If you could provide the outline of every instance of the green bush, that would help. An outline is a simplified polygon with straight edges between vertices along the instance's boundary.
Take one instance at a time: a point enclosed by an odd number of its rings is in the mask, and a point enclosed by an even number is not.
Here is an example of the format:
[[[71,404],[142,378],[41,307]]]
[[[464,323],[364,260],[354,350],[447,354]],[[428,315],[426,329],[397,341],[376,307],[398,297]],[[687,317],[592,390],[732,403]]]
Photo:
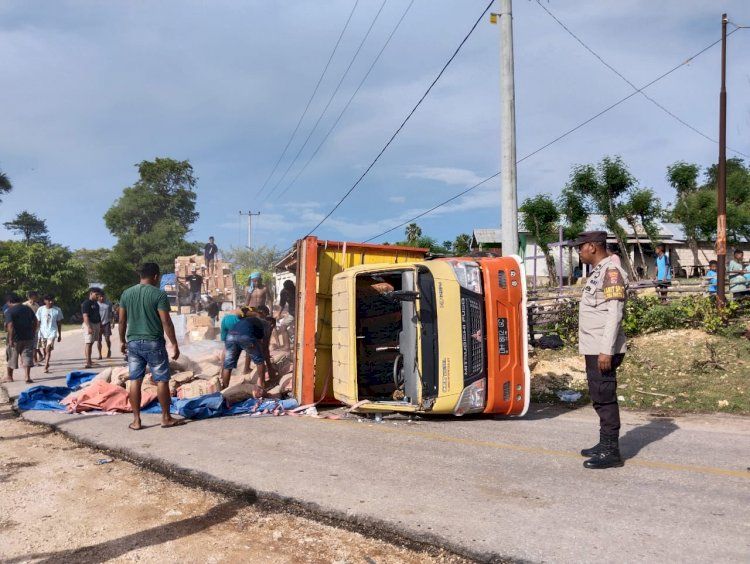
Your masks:
[[[746,310],[750,308],[750,302],[746,304],[730,301],[720,314],[713,298],[706,296],[688,296],[674,299],[664,304],[657,295],[639,296],[635,295],[628,298],[626,305],[623,326],[626,336],[632,337],[664,330],[694,328],[713,334],[723,331]],[[578,340],[578,301],[559,303],[553,332],[560,336],[567,345],[575,345]]]
[[[691,328],[700,329],[711,334],[716,333],[738,314],[739,304],[731,300],[721,312],[717,310],[714,299],[707,296],[688,296],[675,299],[663,304],[658,296],[650,296],[634,296],[628,299],[623,325],[627,336],[633,336],[650,333],[667,329],[678,329]]]

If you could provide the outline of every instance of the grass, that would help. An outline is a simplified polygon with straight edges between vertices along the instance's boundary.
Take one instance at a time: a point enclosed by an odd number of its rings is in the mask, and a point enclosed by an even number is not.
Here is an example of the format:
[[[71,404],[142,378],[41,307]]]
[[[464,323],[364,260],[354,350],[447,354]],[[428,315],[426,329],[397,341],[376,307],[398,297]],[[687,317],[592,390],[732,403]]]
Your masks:
[[[618,397],[621,408],[656,411],[666,414],[719,412],[750,415],[750,341],[733,335],[709,335],[697,330],[668,330],[629,340],[629,351],[618,373]],[[561,374],[546,374],[544,386],[537,386],[531,398],[543,402],[559,402],[555,392],[561,389],[575,389],[584,393],[578,404],[586,404],[589,400],[585,382],[561,370]],[[577,353],[564,348],[562,351],[539,351],[538,358],[550,361],[564,361]]]

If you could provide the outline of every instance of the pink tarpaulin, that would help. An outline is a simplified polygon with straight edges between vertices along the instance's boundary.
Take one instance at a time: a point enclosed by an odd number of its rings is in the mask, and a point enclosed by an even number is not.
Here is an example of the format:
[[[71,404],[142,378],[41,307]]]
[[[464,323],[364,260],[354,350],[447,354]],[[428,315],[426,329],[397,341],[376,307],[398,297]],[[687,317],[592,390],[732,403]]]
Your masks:
[[[100,410],[108,412],[131,412],[127,391],[122,387],[99,380],[93,380],[91,385],[77,392],[72,393],[59,402],[67,407],[67,411],[71,413],[77,413],[94,410]],[[141,399],[141,407],[144,407],[157,399],[156,392],[144,388]]]

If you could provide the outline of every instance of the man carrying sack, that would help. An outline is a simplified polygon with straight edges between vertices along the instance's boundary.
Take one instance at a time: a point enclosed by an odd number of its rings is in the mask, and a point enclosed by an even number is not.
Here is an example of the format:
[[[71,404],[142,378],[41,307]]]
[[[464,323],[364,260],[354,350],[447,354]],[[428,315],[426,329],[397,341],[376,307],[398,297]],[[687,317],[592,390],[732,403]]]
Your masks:
[[[619,450],[620,415],[617,400],[616,370],[622,363],[626,349],[625,335],[622,326],[628,281],[625,272],[608,257],[606,246],[607,233],[603,231],[583,232],[575,241],[581,261],[594,267],[584,287],[579,308],[579,352],[584,356],[590,397],[600,420],[600,441],[594,447],[582,450],[580,454],[590,458],[584,462],[584,468],[599,469],[623,466]]]

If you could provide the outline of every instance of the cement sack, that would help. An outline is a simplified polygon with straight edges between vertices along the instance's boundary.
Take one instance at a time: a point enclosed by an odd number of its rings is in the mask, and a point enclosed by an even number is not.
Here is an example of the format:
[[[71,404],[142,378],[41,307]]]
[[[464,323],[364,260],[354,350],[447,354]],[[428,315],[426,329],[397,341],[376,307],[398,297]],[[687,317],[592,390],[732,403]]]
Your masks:
[[[108,367],[96,375],[93,380],[100,380],[109,383],[111,382],[112,375],[113,369],[112,367]]]
[[[214,324],[212,319],[206,315],[192,315],[187,317],[187,329],[190,330],[201,328],[213,328]]]
[[[292,367],[292,363],[291,358],[289,352],[283,351],[277,351],[271,354],[271,361],[279,375],[283,375],[291,372]]]
[[[187,399],[215,393],[220,391],[220,381],[218,376],[208,380],[197,380],[179,386],[177,390],[177,397],[180,399]]]
[[[196,377],[202,379],[206,380],[211,378],[220,374],[222,368],[217,364],[207,362],[204,362],[193,365],[193,371]]]
[[[263,389],[259,386],[248,381],[244,381],[238,384],[227,388],[221,392],[227,404],[230,406],[234,404],[239,403],[253,397],[257,398],[262,396]]]
[[[112,370],[110,382],[113,384],[118,385],[124,387],[129,378],[129,371],[128,367],[114,367]]]
[[[170,374],[175,374],[189,370],[187,364],[182,358],[176,361],[174,360],[170,360],[169,365],[170,370]]]
[[[170,381],[174,381],[177,384],[182,384],[190,382],[196,379],[193,371],[182,371],[176,373],[172,376]]]

